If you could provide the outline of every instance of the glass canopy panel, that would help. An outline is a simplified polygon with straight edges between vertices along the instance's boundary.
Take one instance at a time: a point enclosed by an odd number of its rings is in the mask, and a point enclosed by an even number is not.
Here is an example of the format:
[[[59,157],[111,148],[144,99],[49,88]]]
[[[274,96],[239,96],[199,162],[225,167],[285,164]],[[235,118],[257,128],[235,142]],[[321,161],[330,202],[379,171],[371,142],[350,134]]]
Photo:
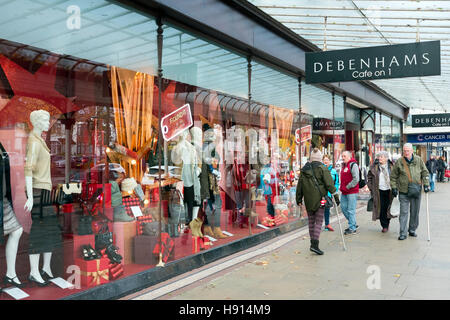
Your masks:
[[[311,1],[286,0],[282,2],[271,0],[247,0],[301,36],[322,49],[333,50],[415,42],[417,38],[421,41],[441,40],[441,75],[429,77],[380,80],[373,81],[376,85],[412,109],[421,109],[441,111],[450,111],[450,90],[446,90],[450,82],[450,1],[395,1],[343,0]]]
[[[36,1],[17,0],[13,1],[3,1],[0,13],[0,38],[30,45],[57,53],[76,56],[85,59],[156,75],[155,61],[157,61],[156,48],[156,25],[154,20],[146,16],[140,15],[127,9],[109,2],[100,0],[96,1],[81,0],[74,3],[73,1],[41,0]],[[75,4],[79,11],[79,28],[76,27],[76,13],[68,9]],[[14,10],[19,7],[24,8],[30,8],[30,10]],[[28,23],[23,23],[24,19]]]

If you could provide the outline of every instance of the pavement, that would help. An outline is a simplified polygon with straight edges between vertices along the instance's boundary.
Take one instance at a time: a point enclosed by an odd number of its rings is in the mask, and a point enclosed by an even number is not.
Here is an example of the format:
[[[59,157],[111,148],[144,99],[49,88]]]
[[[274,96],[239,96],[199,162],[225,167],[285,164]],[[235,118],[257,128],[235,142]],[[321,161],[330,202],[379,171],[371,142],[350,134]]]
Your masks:
[[[158,299],[193,300],[287,300],[310,299],[377,300],[450,299],[450,183],[437,183],[435,193],[429,193],[429,204],[431,241],[427,241],[426,196],[422,193],[422,198],[418,234],[417,238],[410,237],[402,241],[398,241],[399,225],[398,218],[392,219],[388,233],[382,233],[379,221],[372,221],[371,213],[362,208],[357,215],[357,223],[360,227],[358,234],[345,236],[347,250],[344,251],[338,224],[335,216],[332,224],[336,232],[322,231],[320,239],[320,248],[326,253],[321,257],[309,251],[309,236],[306,229],[297,230],[248,250],[220,260],[215,263],[193,271],[137,293],[125,298],[140,300]],[[345,218],[341,215],[342,228],[348,228]]]

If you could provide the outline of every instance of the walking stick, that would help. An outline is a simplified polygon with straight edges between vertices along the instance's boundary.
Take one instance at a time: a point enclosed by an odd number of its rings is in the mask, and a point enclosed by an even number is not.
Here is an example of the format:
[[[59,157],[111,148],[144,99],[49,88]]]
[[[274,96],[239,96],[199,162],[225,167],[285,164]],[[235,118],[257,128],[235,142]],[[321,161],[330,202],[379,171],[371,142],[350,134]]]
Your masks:
[[[429,200],[428,193],[426,193],[426,206],[427,222],[427,227],[428,241],[430,241],[430,230],[429,213]]]
[[[343,233],[342,228],[338,211],[338,207],[334,198],[334,196],[331,196],[332,200],[333,200],[334,208],[335,208],[338,221],[340,232],[343,244],[344,251],[346,251],[347,250],[345,242]]]

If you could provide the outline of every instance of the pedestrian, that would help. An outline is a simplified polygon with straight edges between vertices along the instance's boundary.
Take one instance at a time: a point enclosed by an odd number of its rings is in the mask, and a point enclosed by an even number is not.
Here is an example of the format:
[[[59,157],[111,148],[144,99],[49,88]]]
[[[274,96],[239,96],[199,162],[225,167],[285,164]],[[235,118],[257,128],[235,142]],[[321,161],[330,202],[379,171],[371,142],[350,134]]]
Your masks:
[[[437,181],[440,182],[444,182],[444,177],[446,166],[445,158],[442,155],[437,161]]]
[[[390,219],[394,217],[390,215],[390,210],[393,198],[390,183],[390,177],[393,165],[392,161],[389,159],[389,155],[386,151],[382,151],[377,154],[376,158],[377,160],[370,166],[368,174],[367,185],[371,193],[373,200],[372,220],[375,221],[379,219],[382,228],[382,232],[385,233],[389,230]]]
[[[334,182],[334,184],[337,190],[339,190],[339,176],[336,170],[334,169],[329,155],[324,155],[322,160],[325,166],[329,171],[331,175]],[[330,231],[334,231],[334,230],[329,223],[330,211],[331,207],[325,206],[324,210],[325,230]],[[331,195],[328,191],[328,196],[332,197],[331,196]]]
[[[431,192],[435,192],[435,187],[437,168],[437,162],[435,158],[435,155],[430,155],[430,159],[426,162],[426,167],[429,173],[430,177],[430,186]]]
[[[430,175],[422,159],[418,156],[414,156],[412,144],[406,143],[403,147],[403,157],[398,160],[394,165],[392,169],[390,178],[392,193],[393,197],[399,196],[400,208],[400,214],[399,218],[400,228],[399,240],[405,240],[407,237],[408,211],[410,211],[409,224],[408,232],[410,236],[414,237],[418,236],[415,232],[419,224],[419,214],[421,198],[420,189],[416,196],[412,192],[414,185],[411,184],[417,184],[420,188],[423,183],[425,193],[430,192]]]
[[[348,222],[349,227],[345,230],[344,234],[347,235],[355,234],[357,232],[358,226],[356,223],[356,211],[357,199],[359,192],[359,181],[360,177],[358,164],[356,162],[350,151],[344,151],[342,154],[343,162],[340,177],[340,190],[342,194],[341,197],[341,209],[344,215]]]
[[[297,205],[301,205],[304,199],[306,210],[308,215],[309,235],[310,233],[311,243],[310,250],[321,256],[324,252],[319,249],[319,239],[324,216],[324,207],[321,202],[325,195],[329,192],[333,195],[336,201],[337,205],[339,205],[339,197],[333,180],[330,173],[322,163],[322,154],[318,148],[314,148],[310,156],[310,161],[302,168],[296,191],[296,199]]]

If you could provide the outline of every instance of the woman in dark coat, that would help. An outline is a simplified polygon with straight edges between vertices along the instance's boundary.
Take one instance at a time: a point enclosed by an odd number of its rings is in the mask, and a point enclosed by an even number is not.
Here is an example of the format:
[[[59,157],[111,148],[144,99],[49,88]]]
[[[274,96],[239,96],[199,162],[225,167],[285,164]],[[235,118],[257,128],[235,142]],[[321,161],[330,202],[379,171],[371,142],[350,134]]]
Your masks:
[[[383,233],[387,232],[389,228],[390,219],[394,218],[390,213],[391,206],[393,198],[390,185],[390,175],[393,164],[389,159],[389,154],[383,150],[376,156],[377,160],[371,165],[368,173],[367,182],[368,188],[370,189],[373,200],[373,205],[372,220],[375,221],[379,219],[381,224]]]

